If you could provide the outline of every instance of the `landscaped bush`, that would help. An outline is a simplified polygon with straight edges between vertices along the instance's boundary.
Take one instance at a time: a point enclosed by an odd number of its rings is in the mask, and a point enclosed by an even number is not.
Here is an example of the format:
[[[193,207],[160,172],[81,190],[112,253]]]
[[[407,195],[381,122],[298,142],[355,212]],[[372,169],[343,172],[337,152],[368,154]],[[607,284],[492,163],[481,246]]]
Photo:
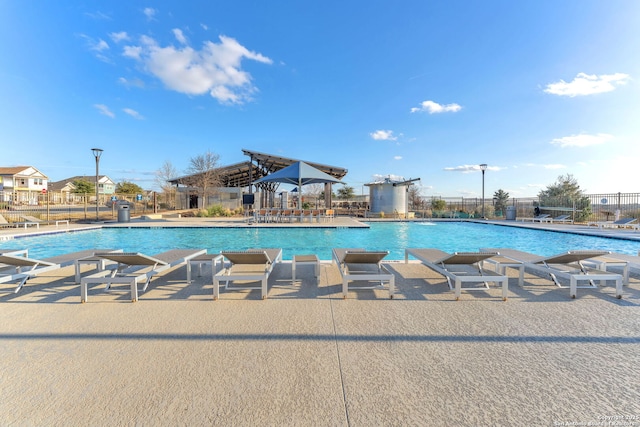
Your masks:
[[[227,217],[232,216],[232,213],[230,209],[226,208],[221,205],[211,205],[207,210],[208,216],[211,217]]]

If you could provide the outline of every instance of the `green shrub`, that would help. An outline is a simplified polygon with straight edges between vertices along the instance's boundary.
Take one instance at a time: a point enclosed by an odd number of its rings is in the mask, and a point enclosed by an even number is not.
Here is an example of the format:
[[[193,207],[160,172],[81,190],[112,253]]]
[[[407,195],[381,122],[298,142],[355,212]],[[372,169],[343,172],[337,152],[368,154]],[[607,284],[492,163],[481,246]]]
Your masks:
[[[208,216],[211,217],[228,217],[232,215],[232,213],[230,209],[226,208],[221,205],[211,205],[207,210]]]

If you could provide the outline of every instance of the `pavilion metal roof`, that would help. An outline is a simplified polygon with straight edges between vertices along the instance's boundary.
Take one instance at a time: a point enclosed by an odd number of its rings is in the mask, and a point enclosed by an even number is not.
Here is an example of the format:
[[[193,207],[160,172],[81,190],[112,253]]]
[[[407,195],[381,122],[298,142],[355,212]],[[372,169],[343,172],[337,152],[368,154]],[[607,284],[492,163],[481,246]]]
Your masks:
[[[302,161],[338,179],[342,179],[347,173],[347,169],[339,167],[303,160],[289,158],[242,149],[243,153],[249,157],[248,161],[225,166],[218,168],[218,173],[224,187],[247,187],[260,178],[277,171],[297,162]],[[195,178],[198,174],[193,174],[176,178],[169,181],[172,184],[177,185],[194,186],[197,181]]]

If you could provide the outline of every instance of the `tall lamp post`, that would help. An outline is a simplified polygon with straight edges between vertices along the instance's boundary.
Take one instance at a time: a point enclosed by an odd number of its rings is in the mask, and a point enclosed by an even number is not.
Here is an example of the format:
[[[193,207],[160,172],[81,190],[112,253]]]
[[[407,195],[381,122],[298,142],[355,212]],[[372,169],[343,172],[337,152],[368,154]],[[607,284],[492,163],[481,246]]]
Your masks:
[[[98,196],[99,190],[98,192],[99,172],[99,161],[101,156],[103,152],[103,150],[99,148],[91,148],[92,152],[95,158],[96,163],[95,182],[96,204],[96,221],[99,221],[99,205],[98,200],[99,194]]]
[[[485,172],[487,168],[487,164],[481,164],[479,165],[481,172],[482,170],[482,217],[484,220],[485,216],[485,192],[484,188],[485,188],[484,182]]]

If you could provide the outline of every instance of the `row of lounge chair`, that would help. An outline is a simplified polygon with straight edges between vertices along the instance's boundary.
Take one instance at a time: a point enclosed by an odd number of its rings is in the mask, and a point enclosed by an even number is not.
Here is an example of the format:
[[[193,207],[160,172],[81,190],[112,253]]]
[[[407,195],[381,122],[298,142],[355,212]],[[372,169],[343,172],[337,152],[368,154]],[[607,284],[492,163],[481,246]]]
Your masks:
[[[20,221],[15,222],[11,222],[7,221],[5,217],[0,214],[0,227],[4,228],[11,227],[24,227],[25,229],[30,226],[33,226],[39,229],[41,223],[47,224],[47,222],[39,219],[33,216],[27,215],[19,215]],[[69,225],[69,220],[55,220],[51,222],[58,226],[62,223]]]
[[[282,249],[254,249],[246,251],[223,251],[217,254],[208,254],[206,250],[184,249],[167,251],[151,256],[140,253],[129,253],[114,249],[101,249],[87,250],[41,260],[29,258],[26,250],[0,250],[0,283],[18,282],[14,292],[18,292],[30,278],[69,265],[75,265],[75,282],[80,284],[81,302],[87,302],[90,285],[105,285],[107,291],[113,285],[129,285],[132,301],[137,301],[140,283],[144,293],[154,276],[180,265],[187,265],[187,282],[191,283],[192,269],[195,265],[201,270],[203,264],[211,264],[214,300],[219,298],[221,282],[226,290],[260,289],[263,300],[267,298],[269,277],[275,265],[282,261]],[[433,248],[405,249],[405,264],[413,257],[427,267],[445,277],[457,300],[463,290],[468,291],[489,289],[491,283],[500,286],[502,299],[507,300],[508,279],[505,268],[519,269],[518,284],[523,285],[525,268],[536,274],[547,276],[559,287],[568,287],[570,296],[575,299],[579,287],[595,288],[613,281],[617,298],[622,298],[622,285],[628,283],[629,267],[640,268],[640,258],[615,254],[605,251],[571,251],[549,257],[544,257],[507,248],[483,248],[476,252],[461,252],[449,253]],[[350,290],[386,288],[391,299],[395,292],[395,276],[383,262],[389,251],[369,251],[361,248],[343,249],[333,249],[333,259],[342,277],[342,294],[345,299]],[[85,264],[95,265],[96,271],[81,278],[81,266]],[[610,266],[622,269],[622,274],[609,271]],[[260,285],[233,284],[241,281]],[[462,287],[469,283],[475,284],[470,287]],[[218,262],[223,266],[218,272]]]
[[[254,211],[253,221],[260,223],[279,223],[286,222],[290,223],[295,222],[323,222],[333,220],[336,212],[332,209],[259,209],[259,210]]]

